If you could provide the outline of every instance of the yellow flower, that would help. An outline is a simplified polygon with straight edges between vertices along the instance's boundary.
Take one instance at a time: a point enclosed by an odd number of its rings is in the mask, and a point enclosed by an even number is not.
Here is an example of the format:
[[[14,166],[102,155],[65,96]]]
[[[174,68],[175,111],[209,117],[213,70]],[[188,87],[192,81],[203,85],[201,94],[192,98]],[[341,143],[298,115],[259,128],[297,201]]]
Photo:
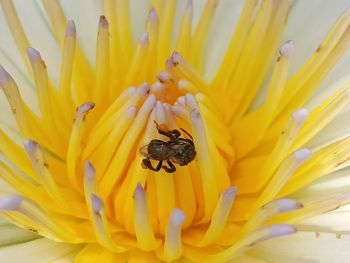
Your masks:
[[[337,246],[348,244],[346,228],[336,222],[350,198],[346,167],[350,159],[347,112],[349,101],[350,77],[342,79],[331,86],[325,83],[321,93],[316,92],[350,45],[350,13],[346,9],[331,28],[309,59],[294,70],[291,65],[296,45],[301,47],[308,36],[291,41],[283,35],[290,12],[295,8],[294,16],[298,16],[299,7],[290,0],[247,0],[234,10],[229,0],[219,5],[218,0],[183,2],[155,0],[134,3],[127,0],[103,0],[100,12],[96,2],[61,3],[57,0],[25,3],[1,0],[0,85],[8,103],[2,105],[0,141],[1,216],[26,231],[2,222],[0,256],[1,262],[56,262],[59,258],[78,263],[104,262],[300,262],[305,259],[332,261]],[[232,36],[234,21],[224,22],[237,10],[241,12]],[[95,32],[97,24],[96,50],[92,53],[91,31]],[[218,19],[223,23],[220,27],[215,25]],[[348,262],[341,257],[337,262]]]

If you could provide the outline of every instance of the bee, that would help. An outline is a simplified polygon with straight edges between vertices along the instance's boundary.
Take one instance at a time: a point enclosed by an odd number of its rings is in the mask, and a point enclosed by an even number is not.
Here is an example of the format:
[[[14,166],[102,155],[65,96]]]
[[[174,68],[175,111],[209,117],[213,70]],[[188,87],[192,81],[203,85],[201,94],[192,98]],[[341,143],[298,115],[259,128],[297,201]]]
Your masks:
[[[176,163],[181,166],[185,166],[194,160],[196,153],[194,144],[192,136],[188,132],[181,128],[179,129],[191,139],[181,138],[181,133],[178,129],[169,130],[165,124],[159,124],[154,120],[158,133],[165,136],[169,138],[168,142],[157,139],[153,139],[147,144],[140,148],[140,153],[145,157],[142,161],[142,167],[154,171],[159,171],[162,167],[167,173],[172,173],[176,171],[176,166],[172,163]],[[155,160],[159,162],[155,168],[151,165],[151,160]],[[168,166],[162,164],[165,160]]]

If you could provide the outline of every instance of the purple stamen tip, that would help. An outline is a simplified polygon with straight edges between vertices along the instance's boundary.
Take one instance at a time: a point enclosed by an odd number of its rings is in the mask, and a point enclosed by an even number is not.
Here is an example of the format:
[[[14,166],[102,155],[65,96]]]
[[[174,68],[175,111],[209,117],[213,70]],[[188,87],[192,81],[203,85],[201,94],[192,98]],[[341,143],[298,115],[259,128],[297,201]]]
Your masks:
[[[1,86],[5,84],[6,83],[11,80],[11,77],[9,73],[0,65],[0,84]]]
[[[101,18],[100,19],[99,24],[101,27],[108,28],[109,24],[108,21],[104,15],[103,15],[99,17]]]
[[[183,211],[177,208],[174,208],[170,219],[172,224],[178,226],[182,225],[184,223],[185,219],[185,215]]]
[[[158,21],[158,16],[156,11],[154,7],[152,7],[149,12],[148,18],[151,22],[155,22]]]
[[[30,47],[27,49],[27,53],[30,60],[34,62],[41,60],[41,57],[39,52],[33,48]]]
[[[94,179],[95,178],[95,174],[96,172],[94,167],[91,162],[87,160],[85,163],[85,177],[90,180]]]
[[[68,22],[66,30],[66,36],[75,36],[76,34],[76,26],[73,20],[68,20]]]
[[[17,195],[11,195],[3,197],[0,200],[0,210],[5,210],[14,211],[18,209],[23,199],[21,196]]]
[[[278,211],[281,212],[281,213],[290,211],[299,209],[303,207],[304,206],[300,203],[295,201],[296,200],[285,198],[277,200],[274,201],[276,204],[278,208]]]
[[[83,104],[79,107],[78,112],[78,113],[83,114],[87,113],[88,112],[95,107],[95,104],[92,102],[88,102]]]
[[[297,232],[297,230],[294,226],[287,224],[274,224],[276,225],[272,225],[266,228],[269,232],[269,234],[268,238],[273,238],[288,235],[292,234]]]
[[[27,140],[23,142],[23,145],[25,149],[28,154],[34,154],[35,152],[38,148],[38,143],[36,141],[32,140]]]
[[[143,197],[144,195],[144,190],[140,182],[139,183],[138,182],[134,192],[134,198],[138,198],[136,199]]]
[[[103,203],[102,199],[97,196],[98,195],[92,194],[91,197],[92,206],[94,213],[99,213],[100,211],[103,207]]]

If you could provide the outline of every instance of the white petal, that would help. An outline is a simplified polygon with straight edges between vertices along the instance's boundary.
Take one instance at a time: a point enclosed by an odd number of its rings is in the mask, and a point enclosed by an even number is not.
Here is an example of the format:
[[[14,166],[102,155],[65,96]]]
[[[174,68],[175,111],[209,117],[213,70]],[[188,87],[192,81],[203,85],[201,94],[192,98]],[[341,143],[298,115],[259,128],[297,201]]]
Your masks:
[[[317,232],[321,234],[324,233],[334,233],[335,235],[350,234],[350,206],[348,205],[341,208],[321,215],[310,218],[298,223],[298,228],[304,231],[313,232]]]
[[[35,240],[19,244],[4,247],[0,247],[0,262],[21,262],[34,263],[61,262],[59,261],[63,256],[63,258],[69,256],[68,259],[73,257],[68,254],[76,253],[80,250],[81,246],[77,245],[68,244],[51,241],[44,238],[40,238]]]
[[[312,183],[310,186],[306,187],[299,191],[291,195],[290,198],[295,199],[303,203],[316,201],[326,197],[345,192],[349,191],[350,187],[350,177],[349,179],[350,172],[350,168],[345,168],[335,172],[331,174],[321,178]]]
[[[25,230],[17,227],[6,220],[4,218],[0,217],[0,247],[9,246],[19,243],[27,242],[38,238],[40,237],[36,234],[30,231]],[[1,255],[0,253],[0,257],[1,259]]]
[[[261,258],[265,258],[270,262],[278,263],[283,262],[310,262],[331,263],[329,262],[345,263],[349,262],[350,254],[349,245],[350,247],[350,236],[342,236],[341,238],[337,238],[334,234],[322,234],[318,237],[313,233],[298,232],[299,233],[285,237],[264,242],[252,249],[249,253]]]

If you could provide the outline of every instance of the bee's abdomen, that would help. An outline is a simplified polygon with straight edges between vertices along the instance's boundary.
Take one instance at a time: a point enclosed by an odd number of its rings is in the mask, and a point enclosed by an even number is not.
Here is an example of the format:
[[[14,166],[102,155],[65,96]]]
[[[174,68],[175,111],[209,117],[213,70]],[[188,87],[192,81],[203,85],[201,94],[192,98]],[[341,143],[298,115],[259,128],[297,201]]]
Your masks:
[[[155,139],[151,141],[148,146],[148,152],[150,156],[152,159],[161,161],[162,160],[166,160],[170,158],[170,157],[173,153],[172,149],[166,144],[166,142],[159,140]]]

